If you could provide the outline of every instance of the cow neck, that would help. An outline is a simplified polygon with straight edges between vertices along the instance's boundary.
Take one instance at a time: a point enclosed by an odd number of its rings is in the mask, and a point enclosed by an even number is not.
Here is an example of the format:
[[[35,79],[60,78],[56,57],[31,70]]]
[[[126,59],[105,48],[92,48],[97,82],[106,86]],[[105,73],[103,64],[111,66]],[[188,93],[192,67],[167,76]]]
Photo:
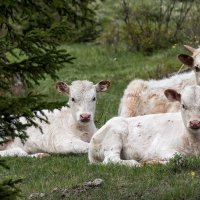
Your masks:
[[[200,134],[197,134],[189,133],[189,135],[188,139],[189,145],[192,149],[192,150],[195,155],[199,155],[200,151]]]
[[[73,127],[78,130],[82,132],[87,133],[91,135],[97,130],[95,125],[94,122],[95,121],[90,121],[90,122],[86,124],[82,124],[76,121],[72,115],[72,113],[70,118],[71,122],[71,127]]]

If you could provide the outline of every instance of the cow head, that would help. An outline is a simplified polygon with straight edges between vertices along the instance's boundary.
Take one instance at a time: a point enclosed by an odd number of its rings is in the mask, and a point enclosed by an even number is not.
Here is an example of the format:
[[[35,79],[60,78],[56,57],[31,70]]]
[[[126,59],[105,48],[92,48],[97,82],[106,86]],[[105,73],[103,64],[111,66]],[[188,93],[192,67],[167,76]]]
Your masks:
[[[181,112],[183,121],[187,129],[191,132],[196,133],[200,133],[200,86],[196,85],[192,85],[194,86],[189,86],[185,87],[181,93],[182,94],[177,93],[175,90],[169,89],[165,90],[165,96],[171,101],[179,101],[181,105]]]
[[[96,108],[96,93],[99,92],[103,92],[107,90],[110,85],[110,82],[106,80],[100,82],[94,85],[93,83],[86,80],[81,81],[79,80],[72,82],[70,86],[64,82],[58,82],[56,85],[57,90],[62,93],[66,94],[70,97],[69,98],[68,104],[71,110],[72,115],[75,121],[76,121],[82,124],[86,124],[92,121],[94,121],[94,117]]]
[[[192,52],[192,55],[180,54],[178,57],[181,62],[185,65],[194,69],[196,77],[197,84],[200,85],[200,48],[195,49],[195,48],[185,45],[184,46],[191,54]]]

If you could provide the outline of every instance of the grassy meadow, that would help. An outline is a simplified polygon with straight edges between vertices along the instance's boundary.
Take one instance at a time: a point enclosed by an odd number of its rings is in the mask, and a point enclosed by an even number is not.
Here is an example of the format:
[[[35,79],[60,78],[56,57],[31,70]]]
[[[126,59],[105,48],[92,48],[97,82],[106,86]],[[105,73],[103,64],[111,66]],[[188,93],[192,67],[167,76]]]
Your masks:
[[[124,90],[130,81],[136,78],[148,79],[153,78],[160,78],[170,73],[178,71],[181,67],[181,63],[177,58],[178,54],[187,52],[182,46],[173,46],[171,49],[156,53],[150,56],[146,56],[140,53],[131,52],[119,48],[117,52],[111,48],[99,45],[91,44],[77,44],[70,46],[66,46],[70,54],[71,54],[75,57],[74,64],[68,65],[60,71],[58,72],[59,80],[63,80],[69,83],[75,80],[81,79],[82,80],[87,79],[96,83],[102,80],[110,80],[111,86],[107,92],[98,94],[97,103],[96,121],[99,126],[103,125],[106,121],[117,114],[119,103]],[[47,78],[35,89],[47,95],[47,101],[66,101],[66,97],[61,94],[58,94],[55,88],[55,82],[48,78]]]
[[[106,166],[100,165],[89,165],[87,155],[52,155],[52,156],[39,159],[33,158],[5,158],[11,170],[1,169],[0,174],[0,178],[22,178],[23,182],[19,185],[22,190],[22,195],[21,199],[26,199],[31,193],[45,193],[44,197],[34,197],[31,199],[50,199],[54,200],[58,199],[127,199],[131,200],[140,199],[200,199],[200,160],[197,158],[184,159],[177,157],[165,166],[157,165],[150,165],[139,168],[132,168],[124,166],[118,166],[110,165]],[[181,65],[177,58],[177,54],[186,52],[182,46],[174,46],[170,49],[157,52],[151,55],[145,55],[138,53],[129,52],[122,49],[114,51],[109,47],[105,47],[93,44],[76,44],[69,46],[63,46],[75,57],[74,64],[68,65],[58,72],[59,80],[64,80],[69,83],[74,80],[81,79],[86,79],[95,82],[106,79],[111,81],[111,88],[105,93],[98,94],[96,118],[96,123],[99,128],[110,118],[117,115],[118,108],[120,100],[127,85],[132,79],[139,78],[147,79],[152,78],[158,78],[172,72],[178,71]],[[55,91],[55,82],[47,77],[40,85],[36,87],[36,91],[40,91],[47,95],[47,101],[66,101],[66,97],[59,94]],[[84,188],[83,184],[85,182],[92,181],[97,178],[101,178],[105,182],[99,187]]]

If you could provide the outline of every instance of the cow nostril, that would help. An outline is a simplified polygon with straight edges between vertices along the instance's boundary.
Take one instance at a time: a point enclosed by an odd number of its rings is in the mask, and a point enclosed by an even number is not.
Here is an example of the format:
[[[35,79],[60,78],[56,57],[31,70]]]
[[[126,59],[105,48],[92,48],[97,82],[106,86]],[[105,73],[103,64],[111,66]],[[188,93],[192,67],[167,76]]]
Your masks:
[[[200,121],[196,120],[192,120],[194,121],[190,121],[189,123],[192,128],[200,128]]]
[[[80,115],[81,119],[90,119],[91,115],[89,114],[82,114]]]
[[[195,71],[198,72],[200,71],[200,70],[199,66],[195,66]]]
[[[194,121],[190,121],[190,124],[199,124],[200,122],[200,121],[196,120],[192,120]]]

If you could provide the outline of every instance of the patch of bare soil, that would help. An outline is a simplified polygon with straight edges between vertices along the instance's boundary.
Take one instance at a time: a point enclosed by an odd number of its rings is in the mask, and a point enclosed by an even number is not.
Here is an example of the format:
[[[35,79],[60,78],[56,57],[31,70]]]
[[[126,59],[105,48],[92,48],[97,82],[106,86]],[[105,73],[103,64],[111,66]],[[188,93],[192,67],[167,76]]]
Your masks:
[[[49,194],[45,193],[34,193],[30,194],[27,200],[47,200],[62,200],[72,198],[77,198],[83,196],[89,198],[89,197],[91,193],[92,192],[101,186],[102,186],[103,182],[103,180],[98,178],[92,181],[82,183],[84,184],[74,186],[70,188],[54,188]]]

